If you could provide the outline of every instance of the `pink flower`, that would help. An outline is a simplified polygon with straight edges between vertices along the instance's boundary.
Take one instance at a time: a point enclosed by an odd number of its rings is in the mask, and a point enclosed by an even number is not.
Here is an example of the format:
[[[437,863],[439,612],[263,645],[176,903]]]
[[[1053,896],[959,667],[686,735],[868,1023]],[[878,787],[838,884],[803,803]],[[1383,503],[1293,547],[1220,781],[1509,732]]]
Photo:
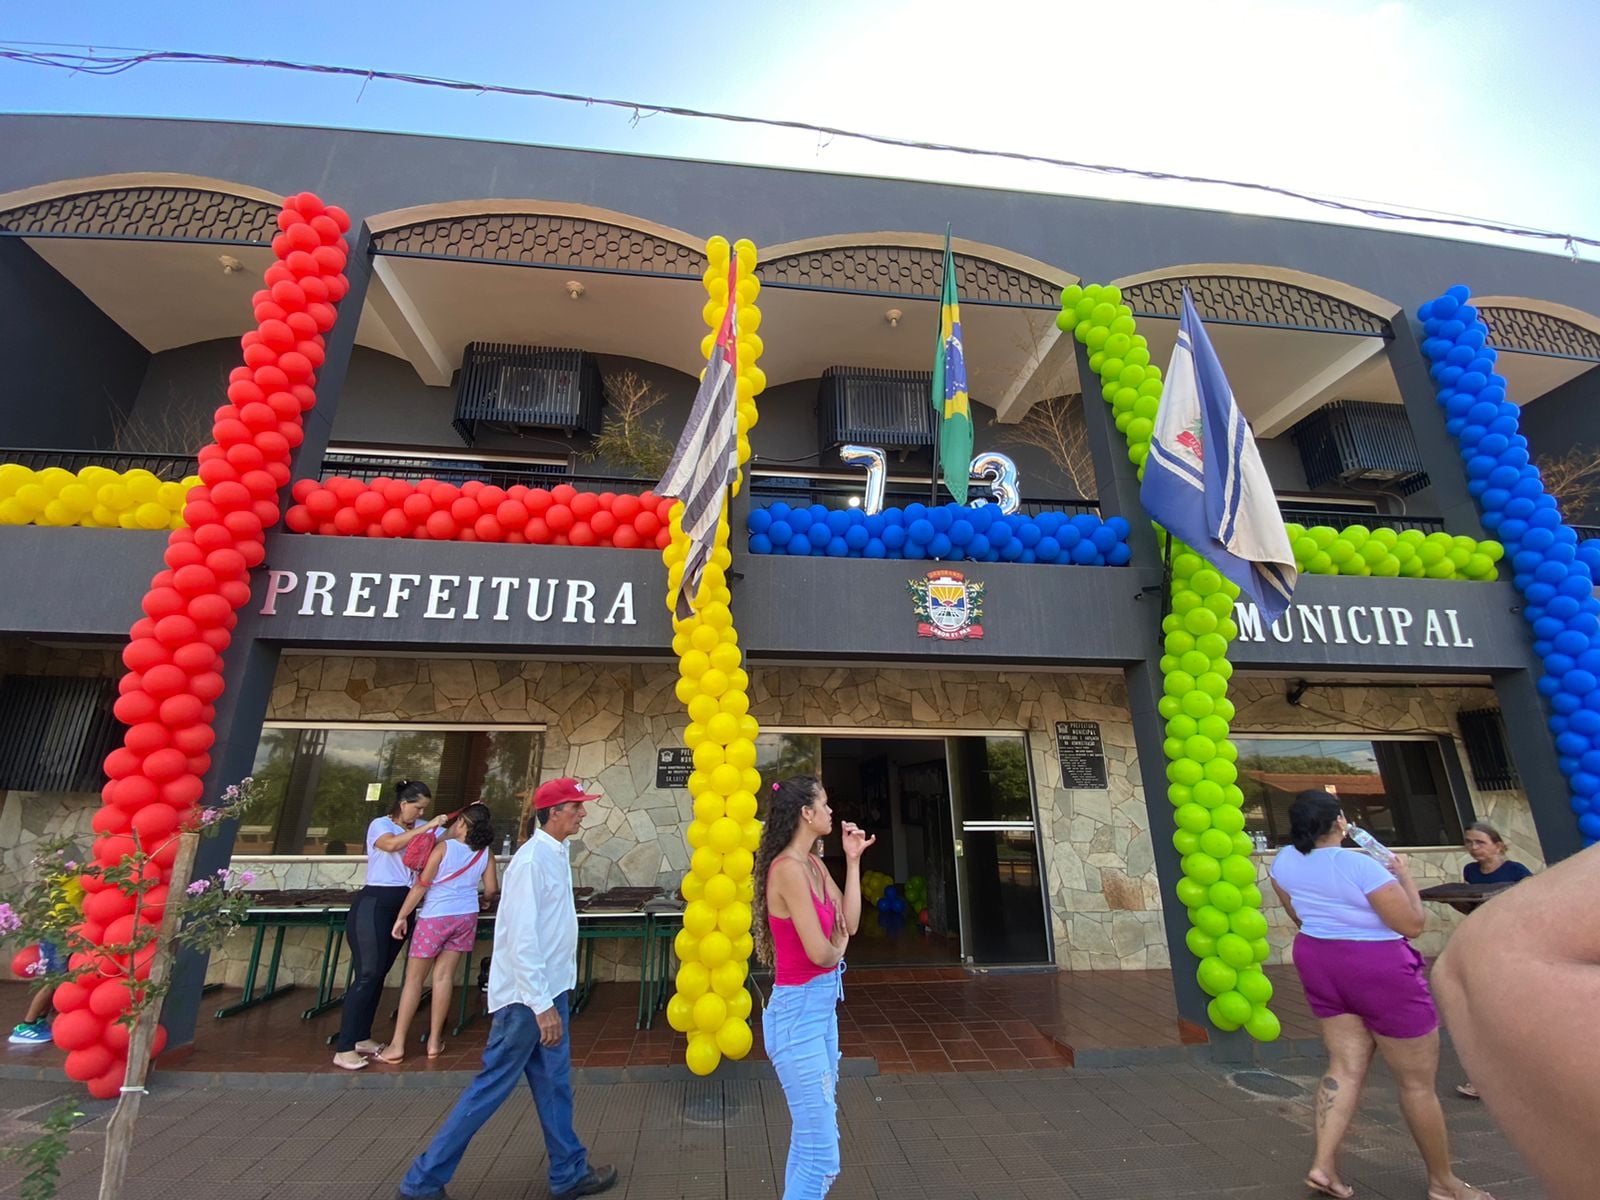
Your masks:
[[[201,811],[199,818],[199,823],[203,826],[209,826],[215,823],[221,819],[223,814],[220,809],[207,807]]]
[[[200,879],[192,882],[187,886],[186,891],[189,896],[198,896],[207,891],[210,886],[210,881],[206,879]]]
[[[0,934],[13,932],[21,927],[21,922],[9,904],[0,902]]]

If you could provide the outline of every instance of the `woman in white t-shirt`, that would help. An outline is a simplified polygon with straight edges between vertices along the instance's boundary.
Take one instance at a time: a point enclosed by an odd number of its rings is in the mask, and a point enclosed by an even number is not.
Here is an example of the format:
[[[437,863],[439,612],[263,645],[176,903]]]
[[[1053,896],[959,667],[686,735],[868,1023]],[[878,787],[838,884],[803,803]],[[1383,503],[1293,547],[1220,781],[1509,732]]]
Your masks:
[[[1493,1200],[1488,1194],[1463,1182],[1453,1173],[1445,1121],[1435,1088],[1439,1054],[1438,1016],[1427,982],[1423,960],[1407,940],[1423,932],[1426,912],[1403,855],[1385,867],[1364,852],[1341,847],[1348,825],[1337,799],[1324,791],[1301,792],[1290,808],[1291,845],[1277,852],[1270,873],[1274,890],[1299,929],[1292,952],[1312,1012],[1319,1018],[1329,1063],[1316,1095],[1316,1151],[1305,1184],[1314,1191],[1342,1200],[1355,1194],[1337,1174],[1337,1153],[1354,1114],[1375,1047],[1382,1054],[1399,1087],[1400,1106],[1428,1171],[1428,1200]]]
[[[479,886],[481,880],[484,901],[492,901],[498,891],[496,864],[490,848],[494,839],[493,816],[485,804],[475,803],[460,811],[434,848],[427,863],[406,898],[391,931],[396,940],[405,938],[410,913],[417,912],[394,1033],[377,1060],[392,1064],[403,1062],[409,1027],[419,1005],[423,984],[432,973],[431,1027],[427,1045],[428,1058],[437,1058],[444,1048],[443,1033],[448,1016],[455,970],[462,954],[470,954],[474,946],[480,909]]]
[[[403,851],[412,839],[446,821],[442,814],[424,823],[422,818],[432,797],[426,783],[401,779],[394,786],[394,797],[388,813],[371,821],[366,834],[367,867],[365,884],[353,899],[346,921],[346,939],[350,950],[352,979],[344,995],[334,1065],[350,1071],[367,1067],[367,1055],[376,1054],[383,1046],[370,1037],[385,978],[398,955],[401,944],[391,936],[392,925],[413,883],[413,873],[403,864]]]

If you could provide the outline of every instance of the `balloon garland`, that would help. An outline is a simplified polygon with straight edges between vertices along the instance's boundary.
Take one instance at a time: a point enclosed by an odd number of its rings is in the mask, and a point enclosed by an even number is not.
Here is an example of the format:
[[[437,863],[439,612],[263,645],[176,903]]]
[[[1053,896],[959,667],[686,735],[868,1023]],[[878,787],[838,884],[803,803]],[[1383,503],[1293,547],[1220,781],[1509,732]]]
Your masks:
[[[1271,953],[1250,838],[1244,833],[1243,794],[1237,783],[1237,748],[1228,737],[1236,709],[1226,694],[1233,668],[1226,655],[1239,630],[1232,616],[1238,590],[1188,547],[1173,542],[1171,612],[1164,618],[1163,695],[1158,708],[1165,721],[1168,797],[1174,809],[1173,843],[1180,855],[1183,875],[1174,889],[1191,922],[1185,943],[1199,961],[1196,978],[1209,1000],[1207,1017],[1224,1032],[1243,1028],[1258,1041],[1274,1041],[1281,1032],[1279,1020],[1268,1007],[1274,989],[1260,966]],[[1101,379],[1102,393],[1128,443],[1128,456],[1142,474],[1162,389],[1160,369],[1151,363],[1147,344],[1116,287],[1065,288],[1056,325],[1090,349],[1089,366]]]
[[[1504,549],[1499,542],[1446,534],[1355,525],[1339,530],[1326,526],[1303,527],[1289,522],[1286,527],[1299,571],[1314,574],[1495,581],[1498,577],[1497,563],[1504,557]]]
[[[458,485],[431,479],[412,482],[381,478],[368,482],[346,477],[333,477],[323,481],[299,480],[291,490],[296,503],[285,514],[285,526],[298,533],[430,540],[663,549],[671,542],[667,524],[673,501],[645,494],[585,493],[566,483],[548,489],[517,484],[505,489],[473,480]]]
[[[182,513],[188,492],[201,481],[198,476],[189,476],[180,482],[164,481],[147,470],[137,469],[121,473],[102,466],[90,465],[73,472],[55,466],[37,471],[17,463],[0,464],[0,525],[69,526],[169,530],[183,527]]]
[[[936,506],[914,504],[869,515],[858,509],[829,509],[820,504],[793,507],[779,501],[750,512],[748,524],[750,553],[881,559],[1034,562],[1085,565],[1126,565],[1132,554],[1127,544],[1128,522],[1120,516],[1102,522],[1098,515],[1048,512],[1032,516],[1001,513],[995,505],[969,507],[952,503]]]
[[[272,246],[277,259],[253,299],[257,328],[241,338],[244,363],[229,376],[228,403],[216,410],[212,442],[198,452],[200,484],[189,491],[182,515],[185,526],[170,533],[162,570],[154,576],[121,658],[129,672],[121,679],[114,714],[127,728],[122,745],[107,756],[103,806],[93,818],[94,858],[101,869],[114,868],[136,852],[149,855],[144,868],[158,885],[134,913],[135,899],[95,874],[85,875],[84,935],[98,946],[127,945],[135,923],[159,925],[164,888],[179,846],[173,834],[196,819],[214,738],[215,702],[223,691],[222,659],[241,608],[250,597],[249,571],[264,559],[264,535],[279,519],[278,491],[290,480],[290,452],[303,441],[302,416],[315,404],[315,373],[324,360],[324,338],[349,287],[344,272],[349,217],[308,192],[286,199]],[[119,990],[89,955],[75,955],[68,968],[83,977],[56,990],[56,1042],[68,1051],[95,1051],[69,1058],[68,1073],[99,1099],[115,1097],[124,1077],[129,1029],[117,1021]],[[131,963],[119,960],[114,975],[148,978],[152,947]]]
[[[1508,397],[1507,379],[1494,371],[1498,353],[1488,343],[1488,331],[1464,286],[1458,285],[1419,307],[1425,337],[1421,348],[1430,363],[1438,401],[1447,414],[1446,430],[1455,438],[1485,527],[1501,537],[1543,670],[1537,686],[1549,704],[1548,724],[1570,792],[1569,800],[1586,846],[1600,840],[1600,601],[1594,597],[1596,553],[1589,541],[1580,548],[1576,531],[1563,520],[1557,498],[1546,489],[1520,429],[1520,409]]]
[[[685,1060],[691,1071],[704,1077],[716,1069],[723,1057],[742,1059],[752,1047],[751,996],[745,985],[753,942],[751,934],[754,853],[759,847],[762,826],[756,817],[761,778],[755,767],[758,724],[749,713],[748,680],[733,623],[726,573],[731,564],[727,507],[725,500],[714,549],[688,619],[674,618],[673,647],[681,675],[675,690],[691,718],[683,737],[693,753],[694,769],[687,782],[695,815],[685,835],[693,857],[681,888],[687,906],[673,947],[680,961],[666,1015],[673,1030],[690,1035]],[[743,239],[730,248],[725,238],[713,237],[707,246],[705,323],[713,330],[701,345],[708,359],[728,304],[737,304],[737,413],[739,470],[732,490],[737,493],[750,452],[747,435],[758,419],[755,398],[765,388],[765,376],[755,362],[761,354],[755,246]],[[663,559],[668,569],[667,609],[675,612],[689,542],[680,525],[682,506],[674,501]],[[727,294],[730,254],[738,262],[734,296]]]

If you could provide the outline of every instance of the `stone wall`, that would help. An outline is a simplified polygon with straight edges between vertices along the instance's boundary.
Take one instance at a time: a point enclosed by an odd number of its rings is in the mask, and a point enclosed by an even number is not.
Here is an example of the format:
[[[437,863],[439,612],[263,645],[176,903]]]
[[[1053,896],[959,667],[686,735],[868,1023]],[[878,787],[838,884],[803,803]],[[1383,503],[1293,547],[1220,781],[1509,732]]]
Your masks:
[[[1543,861],[1526,794],[1519,790],[1483,792],[1476,787],[1458,737],[1457,712],[1497,706],[1490,688],[1421,686],[1404,688],[1369,686],[1327,688],[1312,686],[1297,705],[1287,704],[1285,679],[1239,675],[1232,678],[1229,693],[1238,710],[1233,726],[1234,734],[1301,733],[1330,737],[1366,734],[1446,734],[1467,782],[1472,818],[1492,821],[1506,837],[1512,857],[1539,871]],[[1413,874],[1422,888],[1445,882],[1459,882],[1468,856],[1459,848],[1407,850]],[[1284,909],[1277,902],[1265,877],[1271,856],[1262,856],[1260,872],[1274,962],[1287,962],[1294,929]],[[1426,957],[1438,955],[1462,916],[1442,904],[1427,904],[1427,930],[1413,942]]]

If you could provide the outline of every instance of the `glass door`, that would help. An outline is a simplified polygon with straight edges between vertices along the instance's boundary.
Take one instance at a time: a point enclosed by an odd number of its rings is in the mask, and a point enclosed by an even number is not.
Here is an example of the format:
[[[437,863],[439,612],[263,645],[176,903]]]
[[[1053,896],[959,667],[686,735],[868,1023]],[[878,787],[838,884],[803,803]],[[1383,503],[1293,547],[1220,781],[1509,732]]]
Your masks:
[[[951,737],[946,739],[962,941],[967,960],[980,964],[1025,964],[1050,962],[1051,954],[1043,876],[1026,741],[1022,735],[982,737]]]

